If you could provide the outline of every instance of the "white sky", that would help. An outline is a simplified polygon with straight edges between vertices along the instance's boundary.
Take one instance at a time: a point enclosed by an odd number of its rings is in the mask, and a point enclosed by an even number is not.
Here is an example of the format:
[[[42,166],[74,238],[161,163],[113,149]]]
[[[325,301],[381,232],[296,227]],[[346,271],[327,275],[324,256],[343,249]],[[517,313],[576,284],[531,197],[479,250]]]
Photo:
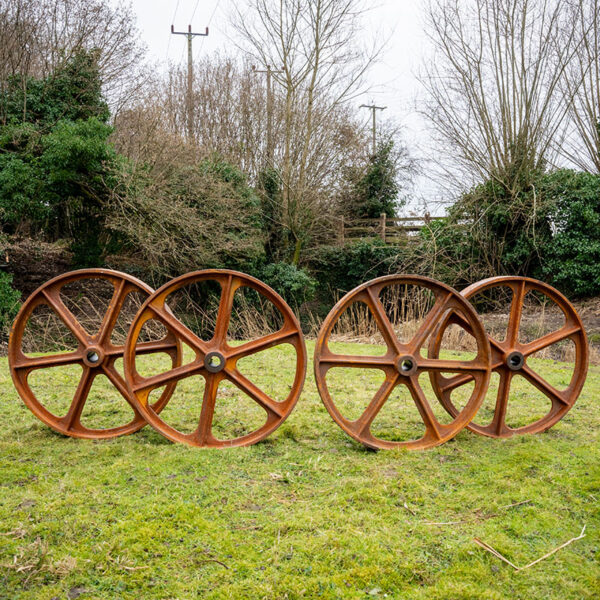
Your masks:
[[[374,101],[377,105],[388,106],[384,117],[391,118],[403,126],[407,143],[412,154],[418,158],[426,148],[428,134],[422,121],[415,110],[420,90],[416,75],[427,47],[423,31],[423,7],[426,0],[381,0],[374,2],[367,0],[366,4],[374,5],[365,18],[365,40],[390,38],[380,64],[375,65],[369,75],[370,89],[363,98],[357,99],[357,105]],[[208,25],[211,35],[194,39],[194,57],[221,51],[226,54],[231,47],[228,19],[233,0],[132,0],[142,37],[148,48],[149,60],[164,66],[167,61],[182,62],[186,60],[186,37],[171,35],[170,28],[173,23],[176,31],[186,31],[190,23],[194,32],[203,32]],[[414,200],[410,202],[410,208],[422,213],[424,200],[432,212],[437,212],[433,203],[438,200],[439,188],[420,176],[415,183]],[[366,124],[370,116],[370,111],[364,110]]]

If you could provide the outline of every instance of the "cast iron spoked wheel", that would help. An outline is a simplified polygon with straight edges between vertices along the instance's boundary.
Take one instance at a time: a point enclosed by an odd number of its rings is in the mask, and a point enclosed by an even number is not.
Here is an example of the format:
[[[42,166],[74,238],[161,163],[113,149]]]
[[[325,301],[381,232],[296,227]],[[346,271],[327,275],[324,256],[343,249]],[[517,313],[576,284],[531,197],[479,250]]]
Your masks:
[[[357,287],[338,302],[324,321],[317,340],[314,361],[315,376],[319,392],[328,411],[337,424],[349,435],[366,446],[375,449],[386,449],[400,447],[411,449],[424,449],[444,443],[460,432],[475,415],[484,398],[490,377],[491,361],[490,347],[483,327],[474,309],[458,292],[443,284],[428,278],[417,276],[393,275],[376,279]],[[334,354],[327,345],[335,325],[346,310],[355,302],[364,302],[372,314],[387,347],[387,353],[383,356],[355,356]],[[328,371],[334,368],[378,369],[384,372],[385,380],[358,419],[351,421],[344,417],[333,402],[326,381]],[[413,285],[430,291],[435,296],[435,302],[424,318],[413,338],[407,343],[401,343],[380,299],[381,292],[391,285]],[[419,440],[401,441],[390,441],[375,437],[370,427],[397,385],[403,385],[407,387],[425,426],[425,434]],[[436,419],[430,403],[418,381],[419,375],[424,372],[442,372],[466,374],[475,382],[472,394],[463,409],[450,424],[442,424]],[[449,311],[456,311],[463,316],[477,344],[477,356],[471,361],[432,359],[422,356],[421,349],[440,321]]]
[[[588,362],[588,350],[587,339],[582,321],[572,305],[559,291],[544,283],[530,278],[511,276],[487,278],[468,287],[460,293],[467,299],[471,299],[481,293],[497,287],[508,287],[513,292],[505,339],[501,342],[489,336],[492,354],[492,370],[500,376],[493,419],[489,424],[484,426],[473,421],[467,427],[472,431],[488,437],[505,438],[518,434],[537,433],[545,431],[561,420],[572,407],[580,393],[586,378]],[[566,322],[563,327],[528,343],[523,343],[518,339],[525,297],[531,291],[538,292],[551,299],[563,313]],[[527,359],[533,354],[568,339],[573,340],[575,347],[575,367],[570,383],[565,390],[559,391],[527,364]],[[521,376],[539,392],[547,397],[551,403],[550,411],[543,417],[523,427],[511,428],[506,423],[507,410],[510,403],[511,384],[515,376]],[[431,379],[433,389],[444,407],[451,415],[455,415],[457,410],[452,400],[452,391],[469,382],[469,376],[463,375],[447,378],[432,372]],[[467,327],[460,315],[450,314],[440,325],[437,332],[431,339],[429,350],[430,355],[437,356],[445,329],[452,323]]]
[[[264,439],[282,424],[294,407],[302,391],[306,370],[306,349],[300,325],[290,308],[276,292],[258,280],[242,273],[226,270],[206,270],[186,274],[167,283],[147,299],[138,313],[128,336],[124,361],[126,378],[140,412],[157,431],[172,441],[198,447],[234,447],[254,444]],[[159,320],[179,339],[194,351],[196,357],[190,363],[150,377],[142,377],[135,368],[135,344],[145,323],[151,320]],[[237,364],[240,359],[286,343],[294,348],[296,356],[295,377],[287,398],[279,402],[270,397],[239,371]],[[283,325],[278,331],[233,347],[227,342],[235,292],[242,287],[253,289],[275,306],[283,318]],[[203,340],[169,312],[167,304],[169,295],[187,286],[206,281],[216,281],[220,285],[221,293],[214,333],[210,341]],[[193,376],[204,378],[204,392],[198,417],[198,426],[190,433],[181,432],[163,420],[149,403],[149,396],[152,391],[165,385]],[[213,420],[219,384],[226,381],[230,382],[266,412],[264,424],[254,431],[232,439],[222,440],[213,435]]]
[[[127,274],[105,269],[85,269],[61,275],[42,285],[25,301],[16,318],[11,331],[8,350],[9,364],[14,384],[22,400],[39,419],[59,433],[72,437],[94,439],[106,439],[133,433],[147,424],[133,404],[124,379],[115,367],[116,360],[124,356],[124,345],[114,345],[111,341],[111,335],[129,295],[133,293],[148,296],[154,291],[143,282]],[[96,429],[85,426],[80,421],[82,412],[95,379],[100,374],[105,375],[132,408],[135,415],[130,422],[113,428]],[[31,357],[23,352],[23,338],[28,322],[36,308],[42,305],[53,311],[77,342],[75,351],[49,354]],[[69,365],[81,365],[82,373],[67,413],[63,415],[53,414],[36,396],[30,387],[29,376],[35,371]],[[66,285],[76,282],[80,285],[87,280],[110,282],[113,287],[113,294],[98,331],[91,335],[64,302],[61,291]],[[180,365],[180,347],[175,336],[167,334],[163,339],[139,344],[134,351],[140,354],[165,353],[171,358],[173,366]],[[175,386],[168,386],[155,404],[155,411],[162,410],[170,398]]]

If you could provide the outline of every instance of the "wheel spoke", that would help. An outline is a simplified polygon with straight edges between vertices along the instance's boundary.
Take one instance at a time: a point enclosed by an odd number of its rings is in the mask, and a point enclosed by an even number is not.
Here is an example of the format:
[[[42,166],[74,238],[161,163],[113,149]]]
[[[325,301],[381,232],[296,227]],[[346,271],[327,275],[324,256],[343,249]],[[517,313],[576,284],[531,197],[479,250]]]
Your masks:
[[[507,343],[513,348],[518,341],[518,338],[525,295],[526,287],[526,281],[520,281],[517,285],[516,292],[513,288],[513,296],[506,338]]]
[[[270,415],[279,418],[281,418],[284,412],[277,402],[272,399],[237,370],[228,371],[226,373],[226,377],[243,392],[247,394],[251,398],[266,410]]]
[[[493,428],[497,436],[500,436],[506,427],[506,415],[510,392],[510,388],[513,375],[513,371],[506,369],[499,376],[500,379],[497,394],[493,420],[490,427]]]
[[[228,275],[225,283],[221,284],[222,286],[221,296],[216,321],[213,339],[222,342],[226,341],[232,310],[234,296],[239,284],[234,286],[234,280],[232,275]]]
[[[44,290],[41,292],[54,311],[76,338],[80,344],[87,346],[89,342],[89,336],[73,314],[67,307],[62,300],[57,290]]]
[[[115,287],[114,292],[99,331],[96,344],[102,344],[109,340],[112,332],[117,321],[125,298],[129,291],[126,280],[122,279]]]
[[[96,375],[94,371],[88,367],[84,367],[78,386],[72,401],[68,412],[62,420],[67,430],[71,430],[75,425],[79,423],[81,414]]]
[[[571,327],[564,327],[561,329],[543,336],[529,343],[524,345],[522,351],[525,356],[529,356],[552,345],[569,338],[582,330],[579,326],[573,326]]]
[[[447,306],[453,295],[449,292],[446,296],[442,295],[438,296],[434,305],[424,318],[424,320],[419,329],[409,344],[409,348],[414,352],[419,350],[438,324],[440,317]]]
[[[58,366],[63,366],[80,363],[82,360],[81,352],[74,352],[37,357],[25,357],[18,360],[13,366],[16,369],[24,369],[31,370],[40,369]]]
[[[228,357],[231,358],[240,359],[279,345],[291,340],[291,339],[299,337],[299,332],[296,330],[290,331],[282,330],[269,335],[268,335],[235,347],[229,352]]]
[[[218,391],[218,387],[222,377],[215,374],[207,373],[203,397],[201,413],[197,430],[191,435],[202,444],[209,440],[212,436],[212,426],[217,395]]]
[[[424,423],[427,431],[429,431],[436,439],[441,439],[440,426],[420,385],[417,376],[411,376],[406,383],[407,386]]]
[[[163,323],[168,328],[177,336],[182,339],[195,351],[203,355],[207,354],[206,343],[201,339],[169,312],[162,307],[160,308],[150,303],[148,307]]]
[[[457,373],[462,372],[483,372],[487,371],[487,365],[472,361],[462,361],[438,359],[419,359],[418,364],[419,369],[422,369],[428,371],[438,371],[453,372]]]
[[[197,361],[193,362],[150,377],[143,377],[136,373],[135,381],[133,387],[133,392],[148,392],[172,382],[178,381],[197,373],[204,368],[203,364]]]
[[[114,366],[114,360],[111,360],[110,363],[101,366],[103,372],[122,396],[132,408],[136,416],[141,417],[138,411],[132,401],[126,384],[123,378]]]
[[[161,340],[138,343],[135,348],[135,352],[136,356],[149,354],[163,352],[177,348],[177,344],[175,341],[164,338]],[[107,356],[122,356],[125,350],[124,346],[117,346],[105,352]]]
[[[387,367],[393,367],[394,363],[391,358],[384,356],[380,357],[374,356],[365,356],[359,355],[355,356],[351,355],[341,355],[330,353],[325,353],[321,355],[319,362],[325,365],[350,368],[371,368],[384,369]]]
[[[446,382],[439,385],[440,391],[443,393],[447,392],[451,392],[459,387],[468,383],[474,380],[473,375],[465,373],[449,378],[445,378],[441,379]]]
[[[553,404],[558,404],[567,406],[571,406],[565,395],[556,389],[544,379],[527,366],[524,366],[518,373],[524,377],[535,387],[550,399]]]
[[[378,328],[388,347],[389,348],[394,350],[398,353],[400,353],[400,345],[392,324],[389,319],[378,295],[370,287],[366,289],[365,301],[377,323]]]
[[[397,383],[399,378],[399,374],[394,374],[390,377],[387,377],[365,410],[359,418],[351,424],[352,429],[359,435],[370,428],[374,420],[384,406]]]

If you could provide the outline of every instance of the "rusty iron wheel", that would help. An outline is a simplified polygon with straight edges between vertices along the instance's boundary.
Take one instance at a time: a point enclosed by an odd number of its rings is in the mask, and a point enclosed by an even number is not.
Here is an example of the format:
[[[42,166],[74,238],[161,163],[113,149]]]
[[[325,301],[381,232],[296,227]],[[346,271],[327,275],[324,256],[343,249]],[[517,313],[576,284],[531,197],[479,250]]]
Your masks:
[[[531,278],[512,276],[501,276],[483,280],[466,288],[461,294],[467,299],[472,299],[479,294],[497,287],[508,287],[513,292],[504,342],[489,336],[492,354],[492,370],[500,376],[493,419],[489,424],[484,426],[473,421],[467,426],[470,430],[481,435],[496,438],[506,438],[517,434],[536,433],[545,431],[561,420],[574,404],[585,382],[588,364],[588,351],[587,338],[582,321],[571,303],[559,292],[549,285]],[[560,329],[527,343],[519,342],[519,332],[525,297],[531,291],[541,293],[553,301],[565,316],[565,325]],[[568,339],[575,343],[575,367],[570,383],[565,390],[559,391],[538,374],[527,362],[528,357],[537,352]],[[545,416],[525,426],[512,428],[506,424],[507,409],[510,403],[511,384],[515,376],[522,377],[551,401],[550,410]],[[433,389],[444,407],[451,415],[457,414],[452,399],[452,392],[470,381],[466,376],[444,377],[437,373],[431,373],[431,380]],[[445,329],[452,323],[467,327],[459,315],[450,314],[440,325],[429,346],[430,355],[437,356]]]
[[[302,391],[306,370],[306,348],[299,322],[286,302],[272,289],[257,279],[239,272],[227,270],[203,270],[183,275],[162,286],[143,304],[129,332],[124,360],[126,379],[139,411],[156,430],[171,441],[184,443],[190,446],[217,448],[247,446],[263,440],[280,426],[293,409]],[[170,331],[195,352],[195,359],[190,363],[151,377],[142,377],[135,368],[135,344],[145,323],[151,320],[159,320]],[[285,343],[292,345],[296,354],[295,377],[287,398],[281,402],[275,401],[238,370],[237,362],[243,358]],[[283,318],[283,325],[278,331],[236,346],[229,345],[227,339],[235,292],[242,287],[253,289],[275,306]],[[203,340],[169,312],[167,306],[167,298],[176,291],[199,282],[216,281],[220,285],[221,293],[214,334],[209,341]],[[181,432],[163,420],[149,403],[149,396],[152,391],[165,385],[198,375],[205,380],[203,397],[197,426],[192,433]],[[219,384],[224,381],[230,382],[266,412],[266,421],[261,427],[245,435],[226,440],[217,439],[213,434],[213,419]]]
[[[347,434],[368,447],[375,449],[387,449],[399,447],[410,449],[424,449],[442,444],[457,435],[474,417],[482,402],[486,393],[491,371],[491,352],[485,331],[473,307],[456,291],[446,285],[425,277],[410,275],[392,275],[372,280],[352,290],[335,305],[323,323],[316,344],[314,359],[314,371],[318,389],[323,402],[333,419]],[[372,314],[387,347],[387,353],[383,356],[355,356],[334,354],[327,345],[335,325],[347,309],[355,302],[364,302]],[[351,421],[344,417],[333,402],[325,379],[328,371],[334,368],[380,369],[385,375],[385,380],[358,419]],[[381,292],[391,285],[414,285],[432,292],[436,302],[426,315],[416,333],[408,343],[401,343],[380,299]],[[421,439],[406,441],[390,441],[375,437],[371,431],[372,424],[397,385],[406,385],[425,425],[425,434]],[[442,424],[436,419],[430,403],[418,381],[419,375],[425,372],[442,372],[468,374],[475,382],[471,396],[463,408],[450,424]],[[477,344],[477,356],[471,361],[433,359],[423,357],[420,351],[447,311],[458,311],[469,325]]]
[[[71,437],[93,439],[107,439],[136,432],[147,424],[135,407],[123,377],[115,367],[115,362],[124,355],[124,345],[114,345],[111,341],[111,335],[129,294],[138,293],[148,296],[154,291],[148,285],[130,275],[106,269],[85,269],[67,273],[54,278],[41,286],[29,296],[22,306],[12,326],[8,350],[9,365],[13,381],[19,395],[30,410],[43,422],[58,432]],[[22,349],[23,338],[28,322],[34,310],[43,304],[52,310],[77,341],[77,347],[74,351],[36,356],[27,356]],[[99,374],[104,374],[134,411],[133,420],[120,426],[102,429],[95,429],[82,425],[80,418],[94,381]],[[115,288],[97,333],[90,334],[64,302],[61,293],[63,287],[74,282],[81,282],[88,280],[105,280]],[[37,398],[28,381],[30,374],[36,370],[53,368],[68,365],[80,365],[83,371],[66,415],[55,415]],[[165,353],[170,356],[174,368],[180,364],[180,345],[174,336],[168,334],[163,339],[139,344],[135,351],[140,354]],[[174,389],[174,385],[166,388],[155,404],[155,410],[160,411],[167,403]]]

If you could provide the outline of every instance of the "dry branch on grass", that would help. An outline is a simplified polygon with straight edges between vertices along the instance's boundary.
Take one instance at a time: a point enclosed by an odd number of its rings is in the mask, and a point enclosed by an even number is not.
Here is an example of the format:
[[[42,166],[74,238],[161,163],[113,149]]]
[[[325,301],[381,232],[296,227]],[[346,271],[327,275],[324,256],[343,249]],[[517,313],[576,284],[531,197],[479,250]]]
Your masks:
[[[527,569],[548,558],[554,554],[572,543],[585,537],[585,533],[586,525],[584,525],[580,534],[576,537],[570,539],[541,557],[526,565],[521,567],[517,566],[488,544],[477,537],[473,539],[474,542],[488,552],[492,554],[497,558],[511,566],[517,571],[521,571]]]

